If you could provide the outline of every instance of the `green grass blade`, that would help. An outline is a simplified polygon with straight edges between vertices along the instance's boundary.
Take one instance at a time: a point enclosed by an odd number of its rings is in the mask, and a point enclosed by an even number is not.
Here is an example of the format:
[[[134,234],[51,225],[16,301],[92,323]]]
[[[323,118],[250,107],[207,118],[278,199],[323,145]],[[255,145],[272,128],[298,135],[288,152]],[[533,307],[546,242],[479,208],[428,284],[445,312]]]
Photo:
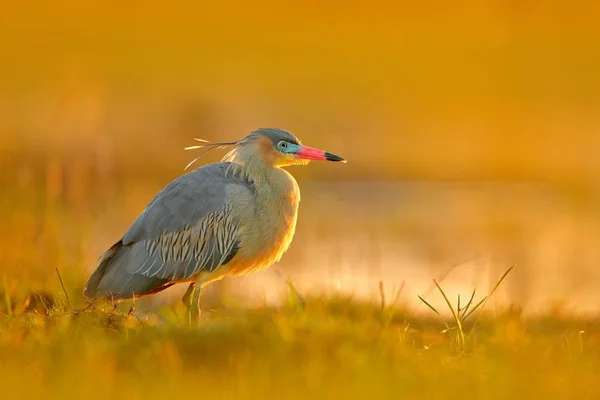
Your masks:
[[[459,334],[459,348],[461,355],[464,350],[465,339],[463,330],[461,322],[456,312],[452,306],[448,298],[443,290],[439,284],[434,280],[436,286],[442,295],[451,312],[457,326]]]
[[[464,314],[469,311],[469,307],[470,307],[473,301],[476,291],[476,289],[474,288],[469,300],[463,309],[463,316],[461,317],[461,321],[464,321],[465,319]]]
[[[418,295],[417,297],[428,307],[436,314],[438,315],[444,324],[447,329],[451,329],[450,328],[445,319],[432,305],[428,303],[425,299]]]
[[[489,299],[495,292],[500,285],[515,266],[516,265],[512,265],[502,276],[496,284],[492,290],[489,295],[484,298],[485,300],[481,306],[481,310],[478,314],[473,326],[470,331],[468,336],[470,336],[475,329],[482,314],[486,304]]]
[[[12,315],[12,303],[8,285],[6,279],[6,277],[3,277],[3,284],[4,300],[6,308],[6,312],[9,317],[13,316]]]
[[[489,296],[486,296],[480,300],[471,310],[462,317],[462,321],[464,321],[475,311],[479,308],[488,297]]]
[[[442,295],[451,312],[454,319],[459,323],[458,318],[456,313],[450,302],[445,293],[438,283],[434,280],[434,283]]]

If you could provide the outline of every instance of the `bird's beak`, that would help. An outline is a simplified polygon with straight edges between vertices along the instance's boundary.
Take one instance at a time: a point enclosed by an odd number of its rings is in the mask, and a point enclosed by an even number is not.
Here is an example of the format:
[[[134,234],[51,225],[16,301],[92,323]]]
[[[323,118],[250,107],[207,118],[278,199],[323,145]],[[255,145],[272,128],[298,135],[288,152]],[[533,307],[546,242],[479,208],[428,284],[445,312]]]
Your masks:
[[[306,146],[302,146],[301,149],[295,152],[296,157],[301,159],[312,160],[324,160],[338,162],[346,162],[345,159],[337,155],[314,148]]]

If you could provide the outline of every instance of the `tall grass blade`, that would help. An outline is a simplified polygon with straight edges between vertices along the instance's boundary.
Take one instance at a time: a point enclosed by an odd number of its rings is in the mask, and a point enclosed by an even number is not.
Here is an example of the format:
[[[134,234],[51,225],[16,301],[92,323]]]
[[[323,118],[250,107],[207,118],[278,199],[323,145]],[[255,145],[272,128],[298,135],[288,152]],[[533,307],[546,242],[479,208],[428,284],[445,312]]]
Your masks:
[[[381,307],[381,311],[384,311],[385,307],[385,292],[384,288],[383,281],[379,281],[379,287]]]
[[[465,319],[464,315],[468,312],[474,298],[476,291],[476,289],[474,288],[469,300],[466,305],[463,309],[463,315],[461,318],[462,321],[466,320]],[[460,311],[459,309],[459,313],[460,315]]]
[[[463,330],[461,322],[457,314],[445,293],[439,284],[434,279],[434,283],[442,295],[451,312],[457,326],[459,334],[459,345],[461,353],[464,351],[464,347],[465,339]]]
[[[485,307],[486,304],[489,299],[495,292],[500,285],[515,266],[516,265],[512,265],[502,276],[496,284],[488,296],[485,297],[483,303],[482,303],[480,311],[477,316],[469,334],[469,336],[474,332],[475,328],[476,327]]]
[[[460,264],[455,264],[450,266],[448,270],[447,270],[439,277],[439,281],[442,282],[453,270],[457,268]],[[422,300],[430,294],[435,290],[435,285],[431,285],[423,295],[423,297],[419,296],[418,297]],[[414,308],[411,312],[410,314],[411,316],[415,314],[420,304],[419,302]]]
[[[464,321],[475,311],[479,308],[488,297],[489,296],[485,296],[467,313],[463,316],[462,321]]]
[[[6,279],[6,277],[3,277],[3,285],[4,299],[6,307],[6,312],[9,317],[12,317],[12,303],[8,285]]]
[[[428,307],[436,314],[438,315],[447,329],[451,329],[450,328],[445,319],[432,305],[428,303],[425,299],[418,295],[417,297]]]
[[[67,306],[69,310],[71,309],[71,305],[69,297],[66,289],[59,271],[58,268],[55,268],[58,278],[65,296],[67,304]]]

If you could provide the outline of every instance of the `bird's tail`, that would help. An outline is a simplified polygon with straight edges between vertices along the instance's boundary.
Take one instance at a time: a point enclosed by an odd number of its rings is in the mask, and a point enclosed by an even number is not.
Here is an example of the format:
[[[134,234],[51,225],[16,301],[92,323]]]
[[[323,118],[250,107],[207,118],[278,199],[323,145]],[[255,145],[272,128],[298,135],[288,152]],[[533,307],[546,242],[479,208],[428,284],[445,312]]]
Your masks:
[[[100,284],[103,278],[107,273],[111,260],[116,256],[123,245],[122,241],[118,241],[112,246],[100,257],[99,264],[88,280],[84,288],[84,296],[90,299],[94,299],[108,295],[108,294],[100,290]]]
[[[105,298],[105,299],[120,300],[133,298],[159,292],[167,288],[176,283],[167,278],[159,278],[155,276],[149,276],[129,271],[127,267],[129,264],[134,263],[141,258],[140,251],[145,254],[142,243],[136,243],[129,245],[125,245],[120,241],[116,243],[101,256],[98,267],[91,275],[84,289],[84,296],[94,300]]]

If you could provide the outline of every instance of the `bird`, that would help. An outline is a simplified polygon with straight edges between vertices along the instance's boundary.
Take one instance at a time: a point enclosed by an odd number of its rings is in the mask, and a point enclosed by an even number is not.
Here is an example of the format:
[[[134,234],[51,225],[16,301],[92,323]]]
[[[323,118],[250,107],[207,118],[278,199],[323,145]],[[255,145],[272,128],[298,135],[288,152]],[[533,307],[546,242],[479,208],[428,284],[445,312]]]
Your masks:
[[[346,163],[345,159],[332,153],[306,146],[291,132],[277,128],[258,128],[236,142],[210,142],[199,139],[200,145],[190,146],[186,150],[203,149],[185,169],[207,152],[214,149],[230,149],[219,162],[206,164],[180,176],[168,184],[154,197],[121,238],[102,254],[84,289],[84,296],[91,300],[108,299],[119,301],[155,294],[179,283],[189,283],[182,300],[187,309],[190,320],[199,320],[201,289],[210,283],[228,276],[246,275],[266,268],[279,261],[291,244],[296,227],[300,197],[300,189],[295,179],[284,167],[308,164],[312,159]]]

